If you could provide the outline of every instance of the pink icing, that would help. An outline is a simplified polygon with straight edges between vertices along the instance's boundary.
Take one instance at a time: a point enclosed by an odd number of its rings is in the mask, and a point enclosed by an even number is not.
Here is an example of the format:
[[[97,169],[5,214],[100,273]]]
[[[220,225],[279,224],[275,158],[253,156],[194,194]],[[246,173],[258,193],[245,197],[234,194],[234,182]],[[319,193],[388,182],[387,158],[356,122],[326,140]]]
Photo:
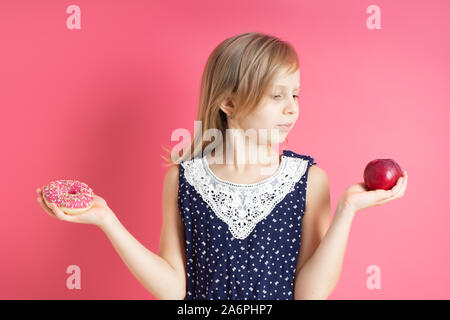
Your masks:
[[[51,182],[47,185],[43,187],[43,194],[47,201],[51,203],[54,203],[60,206],[68,208],[84,208],[90,206],[94,199],[92,189],[86,184],[82,182],[75,180],[57,180]]]

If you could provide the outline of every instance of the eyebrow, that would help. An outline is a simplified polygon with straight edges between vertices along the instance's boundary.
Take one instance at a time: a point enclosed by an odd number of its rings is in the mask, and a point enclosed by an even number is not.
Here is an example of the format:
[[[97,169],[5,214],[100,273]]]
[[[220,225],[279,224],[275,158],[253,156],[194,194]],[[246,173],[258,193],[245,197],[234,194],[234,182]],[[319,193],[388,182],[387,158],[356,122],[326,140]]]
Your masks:
[[[281,87],[281,88],[285,88],[288,86],[280,85],[275,85],[274,87],[276,88]],[[300,88],[300,86],[299,86],[295,88],[293,89],[295,90],[299,90]]]

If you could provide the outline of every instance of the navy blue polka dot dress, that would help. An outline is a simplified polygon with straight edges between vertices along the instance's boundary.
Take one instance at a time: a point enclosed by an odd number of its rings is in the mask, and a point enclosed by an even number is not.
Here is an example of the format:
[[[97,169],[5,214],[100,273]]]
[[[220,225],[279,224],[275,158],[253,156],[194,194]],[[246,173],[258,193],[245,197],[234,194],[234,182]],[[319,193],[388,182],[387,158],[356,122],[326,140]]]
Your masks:
[[[254,184],[236,184],[219,178],[212,172],[206,159],[206,155],[181,162],[179,168],[178,204],[185,231],[187,286],[186,300],[210,299],[219,300],[272,300],[293,299],[294,279],[297,261],[300,250],[302,219],[304,213],[308,170],[310,166],[315,164],[313,157],[301,155],[289,150],[283,150],[278,170],[267,179]]]

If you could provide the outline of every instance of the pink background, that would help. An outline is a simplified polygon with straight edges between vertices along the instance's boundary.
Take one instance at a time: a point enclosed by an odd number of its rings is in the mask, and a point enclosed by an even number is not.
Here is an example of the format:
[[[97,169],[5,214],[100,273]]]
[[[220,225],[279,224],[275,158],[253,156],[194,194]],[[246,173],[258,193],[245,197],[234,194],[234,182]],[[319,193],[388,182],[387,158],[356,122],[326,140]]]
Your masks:
[[[314,157],[319,166],[327,172],[331,184],[332,214],[345,187],[362,180],[363,169],[369,161],[378,158],[394,158],[409,175],[408,190],[403,198],[358,212],[352,225],[340,280],[330,299],[450,299],[450,256],[448,194],[446,166],[450,161],[448,152],[450,84],[450,1],[260,1],[55,1],[4,1],[0,2],[0,107],[2,222],[0,226],[0,299],[155,299],[131,274],[101,230],[93,226],[63,222],[47,216],[36,202],[35,188],[55,179],[78,179],[87,183],[105,199],[127,229],[149,250],[157,253],[161,223],[162,184],[166,169],[162,166],[161,145],[176,145],[169,140],[173,130],[184,127],[193,132],[201,74],[208,55],[225,38],[248,31],[266,32],[291,42],[299,53],[301,78],[300,117],[288,139],[288,149]],[[66,29],[67,8],[71,3],[81,7],[81,30]],[[366,26],[367,6],[377,4],[381,10],[381,30],[369,30]],[[81,268],[81,290],[68,290],[66,268],[73,263]],[[381,269],[381,289],[368,290],[366,268],[375,264]]]

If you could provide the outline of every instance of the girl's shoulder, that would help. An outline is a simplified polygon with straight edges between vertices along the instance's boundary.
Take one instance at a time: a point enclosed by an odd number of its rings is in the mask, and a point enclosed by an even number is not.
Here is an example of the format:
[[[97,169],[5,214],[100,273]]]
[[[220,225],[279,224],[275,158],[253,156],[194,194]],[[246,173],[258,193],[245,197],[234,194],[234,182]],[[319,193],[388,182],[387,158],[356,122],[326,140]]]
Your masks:
[[[178,184],[179,173],[180,167],[179,169],[179,164],[172,164],[168,169],[165,174],[164,180],[164,184],[168,185],[175,186]]]
[[[311,166],[312,165],[316,165],[317,164],[312,156],[308,155],[301,154],[294,151],[293,150],[285,149],[282,154],[285,156],[293,158],[298,158],[303,159],[309,162]]]

